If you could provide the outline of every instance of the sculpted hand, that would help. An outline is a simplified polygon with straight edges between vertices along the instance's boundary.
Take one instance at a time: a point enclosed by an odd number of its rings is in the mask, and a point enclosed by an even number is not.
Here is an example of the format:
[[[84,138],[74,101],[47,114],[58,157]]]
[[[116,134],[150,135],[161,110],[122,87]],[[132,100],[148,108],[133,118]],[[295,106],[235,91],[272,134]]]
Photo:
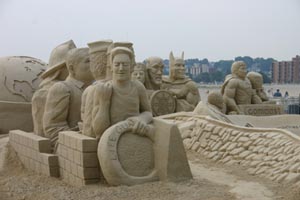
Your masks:
[[[98,98],[100,102],[103,101],[110,101],[110,100],[112,93],[112,84],[109,82],[105,82],[107,83],[99,83],[96,85],[97,91],[96,91]]]
[[[130,126],[131,124],[132,128],[132,132],[135,133],[136,133],[142,136],[146,135],[146,134],[149,130],[149,129],[148,125],[141,121],[136,117],[131,117],[133,118],[128,118],[127,120]]]
[[[174,97],[176,98],[177,97],[177,93],[175,91],[168,89],[167,91]]]

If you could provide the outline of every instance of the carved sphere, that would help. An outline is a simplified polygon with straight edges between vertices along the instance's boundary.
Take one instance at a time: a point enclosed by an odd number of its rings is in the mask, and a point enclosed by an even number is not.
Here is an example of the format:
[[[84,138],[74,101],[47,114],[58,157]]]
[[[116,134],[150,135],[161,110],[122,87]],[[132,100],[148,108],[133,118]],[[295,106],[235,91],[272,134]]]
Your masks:
[[[31,99],[34,92],[38,87],[41,81],[39,76],[46,68],[46,63],[38,59],[30,57],[22,56],[12,56],[8,57],[1,57],[0,60],[0,101],[19,102],[31,102]]]

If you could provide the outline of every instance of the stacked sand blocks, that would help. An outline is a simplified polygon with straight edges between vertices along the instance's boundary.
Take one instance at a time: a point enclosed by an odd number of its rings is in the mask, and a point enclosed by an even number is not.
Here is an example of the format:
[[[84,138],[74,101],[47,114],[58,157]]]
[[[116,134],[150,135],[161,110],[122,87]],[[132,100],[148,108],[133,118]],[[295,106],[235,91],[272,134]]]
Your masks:
[[[97,149],[98,141],[95,139],[78,133],[73,131],[64,131],[59,133],[58,148],[56,155],[51,153],[51,144],[50,139],[19,130],[13,130],[9,132],[10,143],[26,169],[32,170],[40,174],[55,177],[61,177],[62,180],[72,185],[80,186],[95,183],[100,181],[100,176],[101,172],[97,155]]]
[[[75,185],[80,186],[95,183],[100,181],[100,170],[99,163],[97,155],[97,149],[98,141],[95,139],[78,133],[73,131],[64,131],[59,133],[59,141],[58,153],[60,170],[60,174],[63,180],[71,185]]]
[[[58,156],[51,153],[51,144],[49,139],[30,133],[19,130],[14,130],[9,132],[9,140],[11,145],[14,149],[23,164],[27,169],[32,170],[40,174],[43,174],[48,176],[59,177],[59,173]]]

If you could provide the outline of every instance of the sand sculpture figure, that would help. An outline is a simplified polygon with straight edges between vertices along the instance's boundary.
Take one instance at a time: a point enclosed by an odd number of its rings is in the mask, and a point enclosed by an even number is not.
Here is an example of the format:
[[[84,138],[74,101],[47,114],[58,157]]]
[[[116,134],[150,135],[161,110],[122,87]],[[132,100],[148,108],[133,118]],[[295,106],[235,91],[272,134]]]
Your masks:
[[[148,98],[149,98],[153,116],[158,116],[166,114],[174,113],[175,111],[176,105],[176,101],[171,92],[165,90],[161,90],[162,84],[162,79],[164,64],[162,59],[158,57],[150,57],[145,60],[146,66],[146,71],[145,84],[144,84],[147,90]]]
[[[68,51],[76,47],[73,41],[71,40],[66,42],[59,45],[53,49],[50,55],[49,63],[45,72],[41,75],[42,81],[39,86],[39,88],[34,94],[32,98],[32,113],[34,129],[34,133],[41,136],[44,136],[43,123],[43,118],[46,100],[48,92],[51,86],[56,82],[65,80],[68,75],[68,71],[66,65],[66,58]]]
[[[66,130],[78,130],[78,123],[81,119],[81,114],[80,110],[81,106],[81,99],[83,91],[93,80],[90,70],[89,52],[88,48],[76,48],[69,51],[67,57],[66,62],[69,74],[65,81],[57,82],[50,88],[47,96],[45,109],[43,118],[44,128],[45,137],[49,137],[55,153],[57,148],[58,132]]]
[[[162,83],[163,67],[164,69],[163,59],[162,59],[158,57],[150,57],[145,60],[147,73],[146,74],[145,86],[148,91],[153,91],[162,89],[161,88]]]
[[[185,76],[185,70],[184,53],[179,59],[178,57],[174,57],[172,52],[171,52],[169,57],[170,63],[170,70],[169,77],[164,77],[163,80],[163,84],[162,89],[165,89],[171,92],[176,98],[176,112],[185,111],[193,111],[195,107],[198,103],[200,100],[200,95],[197,87],[195,83],[189,78]]]
[[[218,112],[225,113],[225,105],[222,94],[220,92],[214,91],[212,92],[210,92],[207,99],[207,103],[200,101],[196,107],[193,112],[197,114],[209,115],[208,114],[208,110],[206,109],[210,108],[213,109]]]
[[[262,103],[260,99],[253,90],[252,87],[250,80],[246,77],[247,72],[246,65],[243,61],[237,61],[232,64],[231,70],[232,74],[227,76],[223,85],[222,86],[221,92],[223,95],[225,103],[227,107],[227,113],[230,114],[244,114],[237,105],[253,104],[257,104]]]
[[[107,182],[111,185],[118,185],[123,184],[132,185],[157,180],[177,180],[188,179],[192,177],[188,164],[179,132],[176,125],[168,124],[158,121],[151,124],[153,119],[149,102],[145,88],[141,82],[131,79],[133,53],[129,48],[123,47],[117,47],[111,50],[112,68],[112,80],[99,84],[95,91],[96,106],[94,107],[96,114],[93,120],[93,129],[100,139],[97,154],[103,174]]]
[[[195,114],[202,115],[206,115],[214,119],[217,119],[228,123],[232,123],[231,122],[225,114],[226,112],[226,106],[223,97],[221,93],[217,91],[212,91],[214,92],[210,92],[207,98],[207,102],[200,101],[196,107],[193,112]]]
[[[89,48],[90,60],[90,70],[95,80],[93,84],[86,88],[82,96],[81,110],[82,128],[82,134],[99,139],[97,134],[93,131],[92,122],[94,118],[94,114],[98,112],[94,111],[93,113],[93,109],[95,106],[95,98],[94,98],[96,87],[106,81],[107,73],[107,57],[108,53],[107,52],[109,47],[113,41],[111,40],[100,40],[102,41],[93,42],[88,44]]]
[[[133,132],[145,133],[147,126],[152,120],[152,114],[145,88],[139,81],[131,81],[132,62],[133,54],[131,50],[125,47],[116,47],[111,51],[112,65],[112,80],[99,85],[96,90],[94,97],[96,102],[94,107],[95,117],[93,120],[93,130],[101,137],[102,133],[109,127],[121,121],[127,120],[133,123],[135,128]]]
[[[267,95],[264,90],[263,85],[263,78],[261,74],[256,72],[248,72],[247,75],[247,77],[250,81],[253,89],[255,93],[260,99],[257,100],[257,102],[265,103],[269,104],[273,104],[277,102],[273,101],[270,101]]]
[[[145,64],[141,63],[136,63],[136,66],[135,64],[134,69],[131,75],[132,80],[137,80],[141,82],[143,85],[145,82],[146,72],[146,68]]]
[[[132,42],[122,41],[124,42],[115,42],[109,45],[108,49],[107,50],[107,69],[106,78],[107,80],[111,80],[112,78],[112,64],[111,53],[112,49],[116,48],[117,47],[125,47],[130,49],[133,53],[133,58],[132,62],[134,67],[136,64],[135,59],[135,55],[134,51],[133,44]]]

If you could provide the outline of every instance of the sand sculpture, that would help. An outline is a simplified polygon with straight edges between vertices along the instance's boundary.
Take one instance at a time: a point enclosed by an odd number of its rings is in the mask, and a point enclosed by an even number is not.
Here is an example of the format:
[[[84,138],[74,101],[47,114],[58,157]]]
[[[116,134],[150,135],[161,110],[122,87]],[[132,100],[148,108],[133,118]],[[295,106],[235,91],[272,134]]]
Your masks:
[[[201,115],[210,116],[211,118],[220,120],[226,122],[231,123],[229,119],[227,118],[225,114],[226,112],[226,108],[223,97],[221,93],[216,91],[214,91],[208,94],[207,102],[200,101],[194,110],[193,113],[197,115]]]
[[[55,153],[57,148],[58,132],[66,130],[78,130],[78,124],[81,120],[81,114],[80,110],[81,106],[81,98],[83,91],[93,80],[90,70],[89,62],[89,52],[88,48],[74,48],[68,52],[66,62],[69,74],[65,81],[57,82],[49,89],[46,101],[45,109],[43,119],[44,128],[44,132],[45,136],[51,139],[51,143]]]
[[[275,105],[273,101],[267,101],[267,97],[262,88],[262,82],[263,84],[262,76],[257,73],[250,72],[247,78],[246,64],[242,61],[237,61],[232,64],[231,70],[232,74],[226,76],[224,83],[222,86],[221,92],[223,95],[227,110],[226,114],[240,114],[261,116],[266,115],[274,115],[283,113],[283,107],[279,105]],[[252,81],[251,83],[250,78]]]
[[[237,61],[232,64],[231,70],[232,74],[227,76],[221,90],[227,107],[227,113],[230,114],[244,114],[240,108],[239,109],[238,105],[249,104],[257,104],[261,103],[261,100],[257,95],[252,89],[252,86],[250,81],[246,76],[247,72],[246,65],[243,61]]]
[[[65,80],[68,75],[68,71],[66,65],[66,58],[67,54],[70,49],[76,48],[76,46],[72,40],[70,40],[55,47],[51,52],[47,69],[40,77],[44,80],[40,84],[38,90],[33,94],[32,101],[32,114],[34,129],[34,133],[41,136],[44,136],[43,123],[43,118],[46,100],[48,92],[51,86],[53,86],[56,82]]]
[[[131,73],[135,64],[132,43],[113,43],[110,39],[87,44],[91,48],[76,48],[73,42],[69,41],[60,45],[53,50],[49,69],[43,74],[44,82],[42,89],[48,89],[44,107],[43,122],[44,135],[38,131],[39,136],[21,131],[11,131],[10,136],[12,140],[13,146],[20,155],[25,166],[39,173],[57,177],[61,176],[63,180],[72,183],[86,184],[99,181],[101,172],[109,185],[132,185],[157,180],[164,180],[177,181],[191,179],[192,176],[178,128],[174,123],[170,123],[157,119],[153,120],[149,101],[146,89],[140,81],[131,80]],[[150,76],[156,80],[152,81],[161,84],[162,62],[158,62],[158,69],[153,70],[161,77]],[[83,119],[82,130],[79,129],[81,118]],[[78,170],[73,170],[70,165],[75,166]],[[89,85],[94,79],[96,80],[93,85]],[[166,92],[174,99],[171,92]],[[37,103],[34,109],[40,108]],[[27,149],[24,153],[22,149]],[[68,70],[67,74],[64,69]]]
[[[164,64],[162,59],[158,57],[153,56],[148,58],[145,61],[146,65],[145,76],[144,84],[147,90],[147,94],[150,101],[153,116],[158,116],[175,112],[176,104],[175,98],[173,96],[170,92],[163,90],[161,90],[162,83],[162,79]],[[134,70],[133,75],[136,74]]]
[[[126,120],[127,118],[134,117],[134,125],[136,122],[139,131],[145,132],[146,125],[152,121],[152,116],[150,106],[147,98],[146,91],[143,85],[138,81],[131,81],[132,59],[133,54],[131,50],[125,47],[117,47],[112,50],[111,54],[112,60],[112,80],[101,84],[96,92],[94,97],[98,100],[95,106],[99,108],[95,112],[95,117],[93,126],[96,133],[101,135],[106,129],[112,125],[116,124],[118,122]],[[141,115],[141,118],[137,118],[138,115]],[[100,125],[99,121],[103,122]]]
[[[145,84],[146,70],[146,65],[142,63],[136,63],[136,66],[135,64],[134,69],[131,75],[132,80],[137,80],[141,82],[143,84]]]
[[[147,73],[146,74],[145,86],[148,91],[153,91],[162,89],[161,88],[162,83],[163,67],[164,69],[163,59],[158,57],[153,57],[150,57],[145,60]]]
[[[187,113],[176,113],[160,117],[166,120],[175,120],[179,127],[185,148],[197,153],[220,164],[229,165],[241,165],[250,174],[269,179],[273,181],[287,183],[295,183],[299,184],[300,170],[299,160],[300,144],[299,146],[300,137],[286,130],[270,128],[246,127],[237,126],[233,124],[225,123],[218,120],[212,119],[202,116],[191,115]],[[239,119],[242,116],[234,116]],[[280,115],[273,117],[280,118]],[[253,118],[255,116],[245,116]]]
[[[163,78],[163,82],[162,89],[169,90],[167,91],[171,92],[174,97],[176,97],[176,112],[185,111],[193,111],[195,107],[198,103],[200,100],[200,95],[197,87],[195,83],[189,78],[185,76],[185,67],[184,56],[183,52],[181,58],[174,57],[172,52],[171,52],[169,57],[170,63],[170,70],[169,77],[165,77]]]
[[[89,48],[90,60],[91,58],[90,66],[90,70],[94,76],[95,82],[86,89],[85,90],[82,97],[81,112],[81,118],[83,123],[82,128],[82,134],[99,139],[101,135],[98,135],[94,132],[92,124],[94,120],[95,116],[94,115],[99,111],[95,111],[99,108],[95,106],[97,99],[94,98],[95,92],[97,90],[97,87],[101,87],[98,89],[101,90],[102,82],[105,82],[107,80],[106,76],[110,76],[110,72],[107,71],[111,68],[108,68],[108,54],[109,56],[108,49],[110,45],[111,47],[113,40],[102,40],[95,42],[88,44]]]
[[[95,91],[95,96],[99,101],[98,107],[95,119],[96,124],[93,125],[95,132],[100,135],[100,141],[98,147],[98,157],[103,174],[108,183],[112,185],[116,185],[125,184],[129,185],[158,180],[171,180],[188,179],[192,177],[190,171],[181,141],[176,126],[157,122],[154,126],[150,124],[153,120],[150,106],[145,87],[138,81],[131,81],[131,75],[133,54],[131,50],[125,47],[117,47],[111,50],[112,68],[112,80],[104,83],[102,83],[102,87]],[[176,150],[178,158],[174,160],[175,154],[169,152],[171,148]],[[172,139],[174,144],[169,143]],[[160,154],[165,158],[160,158]],[[177,169],[180,173],[176,174]],[[174,163],[175,167],[171,167]]]
[[[37,89],[41,81],[40,75],[45,71],[46,67],[46,63],[38,59],[30,57],[24,56],[11,56],[9,57],[4,57],[0,58],[0,102],[0,134],[4,134],[9,132],[9,130],[18,129],[29,131],[33,131],[31,111],[31,99],[33,94]]]
[[[263,85],[263,78],[261,74],[256,72],[248,72],[247,75],[247,77],[250,81],[253,89],[256,94],[260,99],[262,103],[273,104],[277,103],[274,101],[270,101],[267,95],[264,90]]]

